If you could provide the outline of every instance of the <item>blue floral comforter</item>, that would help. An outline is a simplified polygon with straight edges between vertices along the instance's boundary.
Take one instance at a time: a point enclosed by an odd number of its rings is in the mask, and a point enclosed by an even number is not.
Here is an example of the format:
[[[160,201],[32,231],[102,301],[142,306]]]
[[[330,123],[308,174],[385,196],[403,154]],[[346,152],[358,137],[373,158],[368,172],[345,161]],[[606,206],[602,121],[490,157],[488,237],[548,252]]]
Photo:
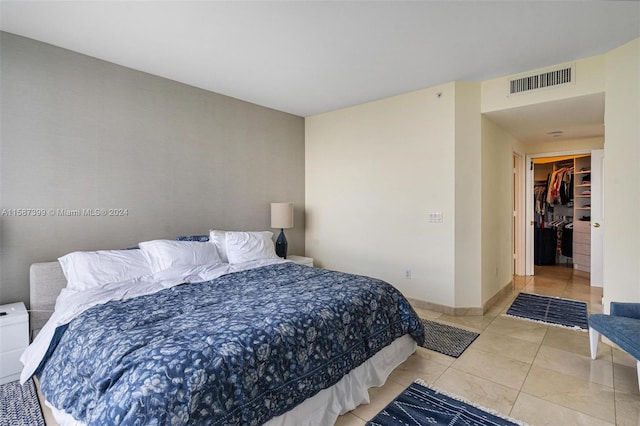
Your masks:
[[[168,425],[199,424],[260,424],[291,409],[305,399],[334,384],[344,375],[400,336],[409,333],[421,344],[424,336],[421,322],[401,293],[389,284],[376,279],[312,268],[291,263],[281,263],[223,276],[210,282],[180,285],[154,294],[123,301],[114,301],[91,308],[62,328],[57,346],[39,373],[43,394],[49,402],[87,424]]]

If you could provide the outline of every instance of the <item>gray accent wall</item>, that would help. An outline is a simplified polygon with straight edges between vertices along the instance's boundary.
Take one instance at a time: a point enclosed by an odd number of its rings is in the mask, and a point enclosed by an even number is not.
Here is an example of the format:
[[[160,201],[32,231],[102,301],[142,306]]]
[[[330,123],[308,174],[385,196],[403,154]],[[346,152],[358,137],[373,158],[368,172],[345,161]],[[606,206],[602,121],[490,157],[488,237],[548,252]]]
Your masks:
[[[28,280],[30,263],[54,260],[70,251],[127,248],[146,240],[207,233],[210,228],[234,230],[271,230],[270,225],[270,202],[292,201],[295,205],[295,228],[286,231],[290,254],[304,254],[304,148],[304,119],[298,117],[127,68],[2,31],[0,35],[0,209],[0,303],[29,302]],[[18,209],[35,209],[26,214]]]

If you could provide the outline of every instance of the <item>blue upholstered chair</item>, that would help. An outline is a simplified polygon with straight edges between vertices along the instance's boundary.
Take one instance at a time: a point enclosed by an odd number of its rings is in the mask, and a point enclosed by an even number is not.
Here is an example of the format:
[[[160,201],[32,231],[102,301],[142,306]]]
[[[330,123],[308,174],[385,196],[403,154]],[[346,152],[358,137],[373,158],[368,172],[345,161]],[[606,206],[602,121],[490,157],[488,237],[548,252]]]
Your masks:
[[[637,362],[637,370],[639,385],[640,383],[640,303],[628,303],[610,302],[610,315],[600,314],[592,314],[589,318],[589,330],[591,358],[596,360],[598,340],[601,333],[604,336],[635,358]]]

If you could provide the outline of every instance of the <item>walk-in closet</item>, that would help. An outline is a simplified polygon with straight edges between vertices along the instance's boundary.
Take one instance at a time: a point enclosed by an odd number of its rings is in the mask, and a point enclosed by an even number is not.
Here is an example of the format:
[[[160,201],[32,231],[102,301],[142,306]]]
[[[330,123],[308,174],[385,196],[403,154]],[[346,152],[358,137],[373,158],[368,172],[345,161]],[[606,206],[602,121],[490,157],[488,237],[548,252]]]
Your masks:
[[[589,274],[591,263],[590,259],[591,183],[591,155],[579,155],[548,158],[537,158],[533,160],[534,184],[534,264],[539,266],[546,265],[563,265]]]

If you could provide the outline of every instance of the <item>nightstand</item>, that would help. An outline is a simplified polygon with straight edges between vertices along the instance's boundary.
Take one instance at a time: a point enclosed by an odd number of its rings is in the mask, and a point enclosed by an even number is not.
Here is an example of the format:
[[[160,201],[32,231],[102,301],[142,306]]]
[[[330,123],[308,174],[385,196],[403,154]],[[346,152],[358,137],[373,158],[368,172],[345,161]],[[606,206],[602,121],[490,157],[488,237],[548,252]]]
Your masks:
[[[5,315],[0,316],[0,384],[4,384],[19,379],[23,366],[20,361],[20,357],[29,343],[29,317],[23,302],[4,305],[0,305],[0,312],[6,312]]]
[[[297,264],[313,267],[313,258],[301,256],[293,255],[289,255],[288,257],[287,255],[287,260],[290,260]]]

